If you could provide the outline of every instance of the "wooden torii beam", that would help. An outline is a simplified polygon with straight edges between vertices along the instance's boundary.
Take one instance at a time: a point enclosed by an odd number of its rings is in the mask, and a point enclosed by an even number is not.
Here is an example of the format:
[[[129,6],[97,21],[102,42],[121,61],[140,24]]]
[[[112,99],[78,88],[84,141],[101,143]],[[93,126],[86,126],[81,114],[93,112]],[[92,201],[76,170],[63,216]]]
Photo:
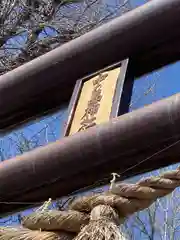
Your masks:
[[[121,179],[140,173],[162,167],[179,161],[180,153],[180,94],[178,94],[143,108],[121,116],[110,121],[109,123],[90,128],[89,130],[78,133],[43,147],[41,147],[17,157],[0,163],[0,213],[2,214],[17,210],[21,207],[27,207],[29,202],[37,202],[46,200],[50,197],[54,199],[67,195],[76,190],[89,186],[99,180],[103,180],[106,184],[111,172],[117,172],[121,174]],[[21,202],[27,201],[27,205],[9,204],[7,202]],[[1,203],[6,201],[6,204]]]
[[[3,132],[6,128],[13,127],[21,122],[26,121],[35,116],[58,107],[69,100],[76,80],[114,63],[118,62],[128,57],[134,59],[134,72],[135,76],[139,75],[173,61],[179,59],[179,53],[180,49],[179,42],[180,0],[153,0],[142,6],[129,12],[66,44],[0,77],[0,131]]]

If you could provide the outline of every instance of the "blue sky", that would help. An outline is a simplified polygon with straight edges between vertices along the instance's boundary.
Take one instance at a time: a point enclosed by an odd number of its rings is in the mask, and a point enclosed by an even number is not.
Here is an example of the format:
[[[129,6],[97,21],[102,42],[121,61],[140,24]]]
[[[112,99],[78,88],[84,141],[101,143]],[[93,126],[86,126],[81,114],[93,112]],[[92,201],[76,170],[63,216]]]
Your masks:
[[[131,98],[132,109],[136,109],[142,107],[147,104],[151,104],[153,102],[180,92],[179,75],[180,77],[180,63],[179,61],[177,62],[169,65],[162,68],[157,71],[151,73],[140,78],[135,81],[133,89],[132,100]]]
[[[140,6],[146,3],[146,2],[148,2],[148,0],[131,0],[131,4],[133,8]],[[150,1],[150,0],[149,1]]]

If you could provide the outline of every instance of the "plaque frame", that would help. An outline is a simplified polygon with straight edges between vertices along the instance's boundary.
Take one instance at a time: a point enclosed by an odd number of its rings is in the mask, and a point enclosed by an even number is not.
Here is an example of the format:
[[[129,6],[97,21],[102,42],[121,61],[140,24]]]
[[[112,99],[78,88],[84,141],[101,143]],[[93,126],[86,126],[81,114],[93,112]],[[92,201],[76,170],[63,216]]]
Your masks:
[[[96,76],[101,73],[112,70],[119,67],[121,68],[120,72],[118,76],[115,92],[113,98],[110,116],[109,120],[110,119],[114,118],[128,111],[130,99],[132,92],[133,81],[132,80],[129,73],[130,71],[128,65],[129,67],[129,59],[127,59],[107,67],[85,77],[85,78],[78,80],[77,81],[74,88],[73,92],[68,108],[68,115],[66,123],[65,123],[63,136],[65,137],[69,135],[69,133],[73,119],[81,92],[84,82],[85,82]]]

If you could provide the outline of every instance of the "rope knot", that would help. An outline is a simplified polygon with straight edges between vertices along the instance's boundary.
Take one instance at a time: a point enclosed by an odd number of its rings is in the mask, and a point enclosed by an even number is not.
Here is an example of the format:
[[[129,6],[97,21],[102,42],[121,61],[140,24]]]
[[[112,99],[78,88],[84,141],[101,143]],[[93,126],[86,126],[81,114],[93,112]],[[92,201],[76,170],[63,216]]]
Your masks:
[[[75,239],[76,240],[125,240],[118,226],[120,222],[118,214],[115,209],[108,205],[100,205],[102,204],[95,206],[91,211],[90,216],[90,220],[89,224],[84,227]]]
[[[99,205],[95,207],[94,207],[91,212],[90,217],[90,221],[93,221],[102,220],[114,222],[117,225],[119,225],[120,221],[119,222],[119,217],[117,213],[111,206],[107,205]]]

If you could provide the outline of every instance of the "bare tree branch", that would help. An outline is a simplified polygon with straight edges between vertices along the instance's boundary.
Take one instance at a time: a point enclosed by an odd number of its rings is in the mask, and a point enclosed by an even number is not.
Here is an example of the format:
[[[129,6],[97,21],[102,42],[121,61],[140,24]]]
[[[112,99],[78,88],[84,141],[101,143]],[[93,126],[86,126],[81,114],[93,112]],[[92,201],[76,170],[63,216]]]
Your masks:
[[[130,8],[129,0],[117,0],[110,4],[104,0],[2,0],[0,3],[1,8],[0,9],[0,74],[2,74],[55,48],[60,45],[75,38],[113,18],[124,13],[124,9],[129,10]]]

